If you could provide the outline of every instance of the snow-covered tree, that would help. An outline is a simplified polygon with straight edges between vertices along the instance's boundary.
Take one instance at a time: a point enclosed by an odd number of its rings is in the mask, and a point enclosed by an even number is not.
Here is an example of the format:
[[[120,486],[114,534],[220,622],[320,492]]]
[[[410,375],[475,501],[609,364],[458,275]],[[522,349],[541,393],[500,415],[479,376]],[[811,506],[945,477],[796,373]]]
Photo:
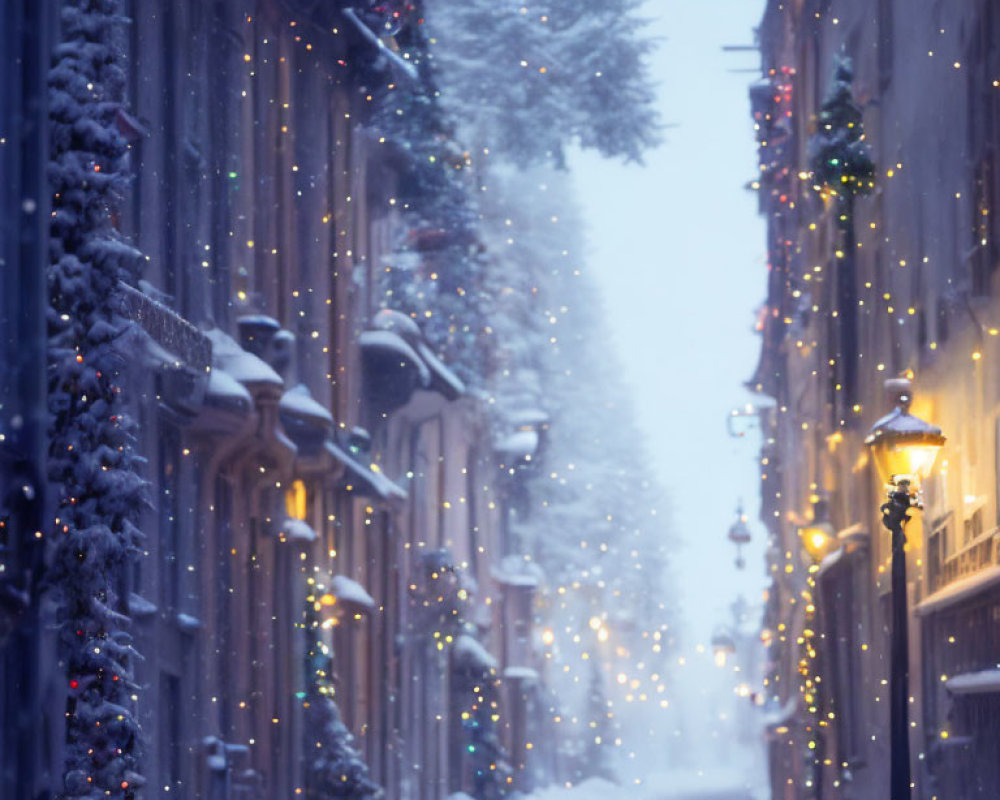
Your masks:
[[[863,129],[862,112],[854,99],[852,61],[843,54],[836,58],[832,83],[823,103],[816,132],[809,141],[809,157],[816,187],[832,204],[836,227],[841,237],[836,249],[835,285],[838,335],[834,380],[841,390],[837,409],[847,419],[857,418],[847,412],[857,401],[858,348],[856,339],[858,306],[855,267],[855,250],[854,209],[856,197],[872,193],[875,183],[875,167]]]
[[[397,177],[395,204],[403,211],[408,234],[399,242],[397,256],[386,265],[381,284],[384,306],[404,312],[419,321],[428,341],[465,382],[474,386],[481,383],[482,365],[486,357],[482,333],[487,305],[482,287],[482,262],[470,156],[455,139],[454,125],[438,100],[437,76],[427,56],[428,43],[422,26],[411,24],[400,29],[395,36],[416,73],[416,79],[401,84],[372,75],[373,111],[367,124],[393,162]]]
[[[309,800],[333,800],[337,798],[348,800],[370,800],[381,796],[382,791],[372,779],[360,753],[354,745],[354,738],[343,722],[333,695],[333,689],[327,679],[328,669],[325,658],[316,642],[310,661],[312,674],[308,678],[309,691],[306,696],[305,735],[308,758],[305,797]]]
[[[469,385],[480,386],[492,360],[492,324],[498,299],[489,275],[489,261],[496,263],[496,253],[483,255],[479,221],[486,217],[479,204],[488,196],[492,165],[562,163],[565,149],[572,145],[594,148],[607,155],[637,160],[656,140],[656,120],[652,105],[653,93],[644,60],[651,43],[643,37],[635,0],[606,0],[585,4],[554,0],[530,4],[476,0],[460,3],[432,0],[423,6],[426,25],[409,24],[396,32],[396,41],[419,77],[417,81],[371,80],[377,85],[371,125],[383,143],[394,152],[400,175],[399,201],[408,218],[412,234],[399,245],[399,258],[388,266],[383,288],[386,305],[420,319],[428,339]]]
[[[131,327],[122,313],[118,281],[136,276],[140,254],[117,234],[112,220],[119,203],[127,145],[117,127],[124,87],[118,40],[122,18],[116,0],[64,0],[60,15],[62,34],[49,75],[51,138],[50,178],[52,191],[51,264],[48,271],[49,407],[51,418],[49,473],[58,494],[50,582],[59,597],[60,658],[67,675],[65,798],[132,798],[141,782],[136,765],[140,731],[133,709],[136,692],[130,667],[134,655],[117,591],[141,536],[135,524],[144,502],[144,483],[140,476],[120,381],[120,343]]]
[[[613,742],[615,735],[600,671],[595,661],[592,665],[588,691],[585,734],[586,738],[583,750],[584,756],[581,766],[581,778],[597,777],[612,781],[616,779],[614,760]]]
[[[566,147],[574,143],[613,156],[636,160],[656,141],[656,116],[652,106],[653,90],[645,61],[652,44],[642,33],[643,20],[637,16],[637,0],[598,0],[584,4],[570,0],[468,0],[459,4],[445,0],[427,0],[426,17],[435,44],[430,53],[440,78],[442,104],[458,119],[464,120],[464,135],[479,148],[495,149],[521,165],[550,160],[561,164]]]
[[[875,167],[869,146],[865,139],[861,110],[854,99],[852,86],[854,74],[851,60],[847,56],[841,55],[836,58],[832,82],[823,102],[816,131],[809,143],[809,160],[816,181],[832,194],[851,197],[868,194],[873,190]]]

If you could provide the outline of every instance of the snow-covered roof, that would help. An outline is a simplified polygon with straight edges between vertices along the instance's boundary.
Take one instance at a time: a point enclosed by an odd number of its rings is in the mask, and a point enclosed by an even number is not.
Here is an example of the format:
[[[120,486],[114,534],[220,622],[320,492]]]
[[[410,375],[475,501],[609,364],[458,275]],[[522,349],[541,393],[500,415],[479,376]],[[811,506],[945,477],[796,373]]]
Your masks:
[[[421,386],[428,387],[431,381],[431,373],[427,366],[414,349],[399,335],[391,331],[383,330],[369,330],[360,334],[359,341],[360,348],[382,351],[395,355],[399,360],[400,366],[405,366],[407,362],[415,366],[419,373]]]
[[[902,408],[897,406],[894,410],[877,421],[872,427],[865,442],[869,442],[887,434],[913,433],[940,437],[942,433],[940,428],[932,425],[910,414]]]
[[[286,518],[282,523],[279,529],[280,532],[285,534],[286,539],[293,541],[310,542],[316,541],[318,537],[316,533],[310,525],[304,521],[292,518]]]
[[[480,642],[468,634],[461,634],[456,638],[453,648],[454,657],[462,664],[488,671],[497,668],[497,662],[494,656],[488,652]]]
[[[360,583],[344,575],[334,575],[330,581],[329,592],[337,598],[339,602],[350,603],[372,611],[376,606],[374,599],[370,596]]]
[[[495,442],[494,448],[498,453],[521,457],[532,455],[537,451],[539,440],[538,432],[534,430],[520,430],[499,439]]]
[[[945,682],[945,688],[950,692],[956,694],[989,693],[1000,692],[1000,669],[994,668],[971,673],[962,674],[948,678]]]
[[[919,615],[930,614],[949,606],[988,588],[1000,584],[1000,566],[993,565],[949,584],[930,595],[916,606],[915,612]]]
[[[212,368],[220,368],[227,372],[236,380],[244,384],[267,384],[282,386],[284,381],[265,361],[242,349],[234,339],[219,329],[213,329],[205,332],[205,336],[212,342]]]
[[[329,410],[313,398],[306,384],[300,383],[283,394],[279,406],[281,411],[300,417],[316,420],[331,425],[335,422]]]

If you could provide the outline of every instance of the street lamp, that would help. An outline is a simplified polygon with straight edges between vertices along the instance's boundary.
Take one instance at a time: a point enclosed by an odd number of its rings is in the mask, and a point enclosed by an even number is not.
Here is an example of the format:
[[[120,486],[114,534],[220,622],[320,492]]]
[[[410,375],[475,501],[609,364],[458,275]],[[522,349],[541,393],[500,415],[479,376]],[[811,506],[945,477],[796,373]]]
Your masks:
[[[909,518],[909,508],[921,506],[917,494],[921,481],[929,476],[938,452],[946,440],[940,429],[910,414],[909,409],[912,397],[910,381],[904,379],[892,379],[886,382],[886,388],[895,401],[896,409],[876,422],[865,439],[880,479],[887,487],[889,500],[880,507],[883,517],[883,525],[891,532],[891,588],[892,610],[890,666],[890,800],[910,800],[910,767],[908,729],[908,699],[909,691],[905,545],[904,527]]]
[[[833,546],[837,540],[835,531],[829,520],[828,502],[823,499],[817,499],[813,505],[812,521],[798,527],[798,533],[803,546],[814,562],[818,562],[831,552]]]
[[[736,652],[735,641],[729,631],[723,628],[717,628],[713,634],[710,642],[713,652],[714,662],[717,667],[721,668],[725,667],[729,656]]]
[[[750,541],[751,537],[750,531],[747,525],[747,517],[743,511],[741,503],[737,510],[737,520],[730,527],[727,536],[736,546],[737,550],[737,555],[735,564],[738,569],[743,569],[746,563],[742,553],[742,547]]]

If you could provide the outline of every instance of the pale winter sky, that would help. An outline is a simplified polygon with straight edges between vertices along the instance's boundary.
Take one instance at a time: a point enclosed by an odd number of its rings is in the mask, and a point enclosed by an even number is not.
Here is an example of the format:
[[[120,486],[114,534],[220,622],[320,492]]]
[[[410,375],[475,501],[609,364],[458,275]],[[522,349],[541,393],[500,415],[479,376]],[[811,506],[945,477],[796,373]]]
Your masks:
[[[759,432],[756,428],[744,439],[733,439],[727,434],[726,417],[733,408],[754,400],[741,386],[754,370],[761,342],[751,329],[765,290],[764,226],[756,211],[756,196],[742,188],[756,173],[756,152],[746,88],[759,74],[729,71],[760,66],[757,52],[722,52],[722,46],[752,44],[763,6],[762,0],[647,0],[645,12],[660,43],[652,64],[663,121],[678,125],[665,131],[665,142],[642,167],[625,166],[588,155],[577,156],[573,166],[590,242],[589,269],[603,294],[608,323],[634,395],[640,425],[653,450],[653,468],[671,496],[672,526],[684,543],[673,559],[684,603],[686,651],[699,642],[707,644],[714,625],[729,620],[729,606],[740,592],[758,604],[764,582],[763,529],[757,521]],[[744,500],[754,538],[742,573],[734,568],[735,549],[726,538],[739,498]]]

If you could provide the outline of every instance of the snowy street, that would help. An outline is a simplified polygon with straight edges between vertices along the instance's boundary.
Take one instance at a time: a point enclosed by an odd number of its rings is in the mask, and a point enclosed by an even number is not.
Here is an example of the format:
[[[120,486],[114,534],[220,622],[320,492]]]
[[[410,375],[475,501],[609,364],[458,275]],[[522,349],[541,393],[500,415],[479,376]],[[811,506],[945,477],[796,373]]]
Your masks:
[[[1000,800],[1000,2],[923,0],[0,0],[0,800]]]
[[[633,800],[759,800],[759,796],[740,786],[742,780],[736,775],[725,776],[725,769],[713,775],[691,773],[653,774],[640,784],[628,786],[614,784],[598,779],[592,779],[570,788],[550,788],[529,795],[534,800],[617,800],[624,797]]]

